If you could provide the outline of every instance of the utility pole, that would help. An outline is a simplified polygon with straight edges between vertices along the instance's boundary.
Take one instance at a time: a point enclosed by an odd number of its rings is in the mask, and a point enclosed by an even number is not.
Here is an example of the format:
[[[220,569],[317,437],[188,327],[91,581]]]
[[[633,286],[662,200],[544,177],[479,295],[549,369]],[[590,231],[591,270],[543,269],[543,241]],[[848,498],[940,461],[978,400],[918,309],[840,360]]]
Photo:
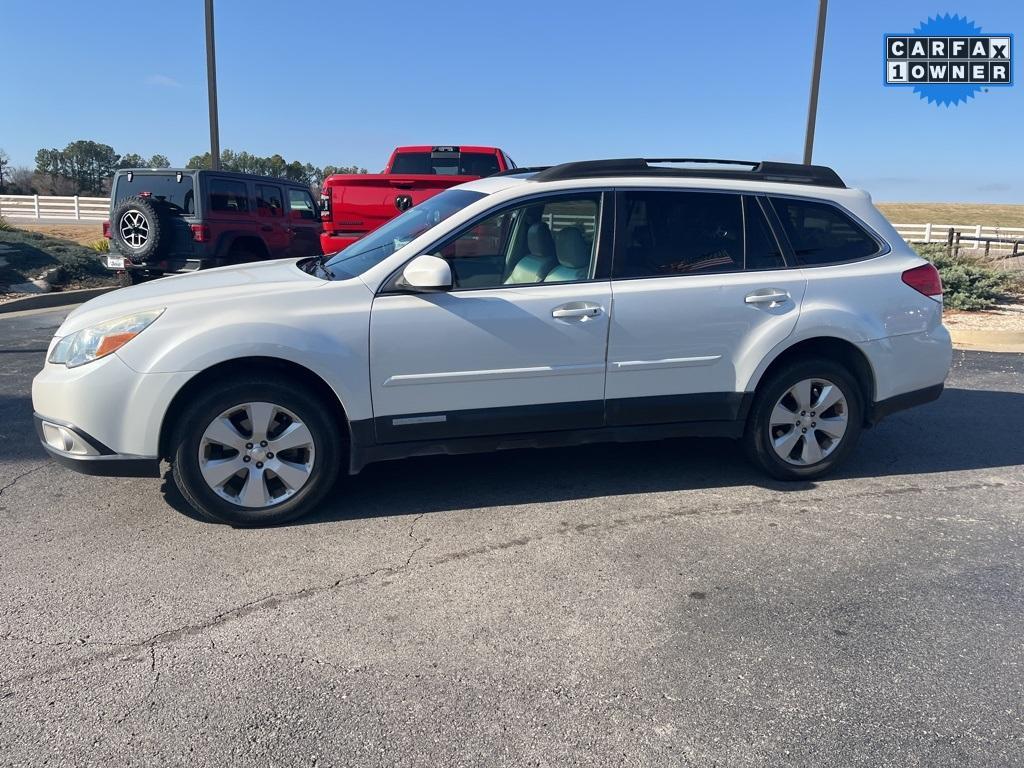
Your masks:
[[[211,155],[211,166],[213,170],[220,170],[220,163],[219,129],[217,97],[214,31],[214,23],[213,0],[205,0],[206,51],[207,61],[210,135]]]
[[[816,41],[812,73],[803,159],[804,164],[811,165],[815,128],[820,76],[822,60],[826,20],[827,10],[827,0],[819,0]]]

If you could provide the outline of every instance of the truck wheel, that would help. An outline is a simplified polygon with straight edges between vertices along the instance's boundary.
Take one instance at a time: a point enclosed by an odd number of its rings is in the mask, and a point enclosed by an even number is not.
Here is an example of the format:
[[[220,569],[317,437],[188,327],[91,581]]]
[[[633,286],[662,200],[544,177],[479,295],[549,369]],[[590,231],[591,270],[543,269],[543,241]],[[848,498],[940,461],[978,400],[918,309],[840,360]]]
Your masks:
[[[156,207],[150,200],[135,196],[126,198],[116,206],[111,215],[111,235],[118,252],[138,263],[154,260],[159,254],[164,236],[165,226]]]
[[[336,480],[343,452],[337,425],[327,407],[301,387],[286,381],[269,381],[253,377],[230,382],[200,397],[182,416],[173,445],[173,479],[184,497],[196,510],[216,520],[236,526],[259,526],[283,523],[308,513],[324,496]]]
[[[810,479],[824,475],[836,467],[853,449],[861,431],[863,420],[863,399],[858,384],[845,367],[828,359],[815,358],[796,361],[779,369],[758,387],[748,420],[743,441],[748,457],[758,466],[774,477],[785,480]]]

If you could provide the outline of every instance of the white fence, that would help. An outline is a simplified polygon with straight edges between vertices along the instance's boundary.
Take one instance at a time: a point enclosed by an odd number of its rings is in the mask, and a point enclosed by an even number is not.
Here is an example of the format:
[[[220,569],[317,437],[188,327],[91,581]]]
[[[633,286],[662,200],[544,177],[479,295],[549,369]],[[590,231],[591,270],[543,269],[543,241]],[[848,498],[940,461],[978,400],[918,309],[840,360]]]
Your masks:
[[[987,227],[980,225],[971,225],[928,223],[924,224],[893,224],[895,228],[908,243],[949,243],[950,229],[962,239],[959,245],[961,251],[975,251],[982,250],[1003,256],[1008,251],[1015,251],[1012,243],[1002,243],[992,242],[987,249],[984,239],[1003,240],[1017,240],[1024,241],[1024,227]],[[1024,251],[1022,246],[1018,251]]]
[[[110,204],[110,197],[52,196],[30,195],[0,195],[0,216],[8,220],[27,219],[39,221],[102,221],[107,218]]]

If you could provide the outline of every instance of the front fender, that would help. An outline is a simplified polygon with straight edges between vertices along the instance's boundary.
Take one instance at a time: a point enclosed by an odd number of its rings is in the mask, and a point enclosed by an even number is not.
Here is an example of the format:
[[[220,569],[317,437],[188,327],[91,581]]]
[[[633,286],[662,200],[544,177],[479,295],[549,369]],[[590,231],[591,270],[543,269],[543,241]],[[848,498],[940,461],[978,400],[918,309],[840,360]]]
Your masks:
[[[131,368],[142,373],[190,372],[194,375],[220,363],[247,357],[270,357],[301,365],[321,377],[334,391],[351,419],[370,418],[368,340],[370,295],[361,285],[358,291],[346,291],[345,301],[331,302],[329,306],[315,299],[302,308],[291,306],[279,312],[270,307],[264,314],[266,319],[254,320],[250,307],[232,304],[203,319],[205,313],[190,311],[188,306],[173,306],[134,343],[129,343],[116,353]]]

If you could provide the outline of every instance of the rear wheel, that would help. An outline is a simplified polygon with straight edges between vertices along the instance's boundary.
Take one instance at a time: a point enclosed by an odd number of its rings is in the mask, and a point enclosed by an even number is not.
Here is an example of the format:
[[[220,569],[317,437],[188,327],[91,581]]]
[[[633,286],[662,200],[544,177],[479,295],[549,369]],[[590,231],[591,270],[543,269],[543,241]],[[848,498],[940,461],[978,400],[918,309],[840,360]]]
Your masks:
[[[342,455],[342,441],[336,424],[326,406],[298,386],[255,380],[239,380],[202,397],[183,416],[174,444],[173,477],[184,497],[198,511],[220,521],[241,527],[284,523],[307,513],[322,499],[336,479]]]
[[[852,451],[859,436],[863,421],[863,397],[856,380],[843,366],[830,360],[817,358],[794,362],[779,369],[758,388],[748,421],[744,438],[746,452],[754,463],[778,479],[808,479],[821,476],[835,468]]]

